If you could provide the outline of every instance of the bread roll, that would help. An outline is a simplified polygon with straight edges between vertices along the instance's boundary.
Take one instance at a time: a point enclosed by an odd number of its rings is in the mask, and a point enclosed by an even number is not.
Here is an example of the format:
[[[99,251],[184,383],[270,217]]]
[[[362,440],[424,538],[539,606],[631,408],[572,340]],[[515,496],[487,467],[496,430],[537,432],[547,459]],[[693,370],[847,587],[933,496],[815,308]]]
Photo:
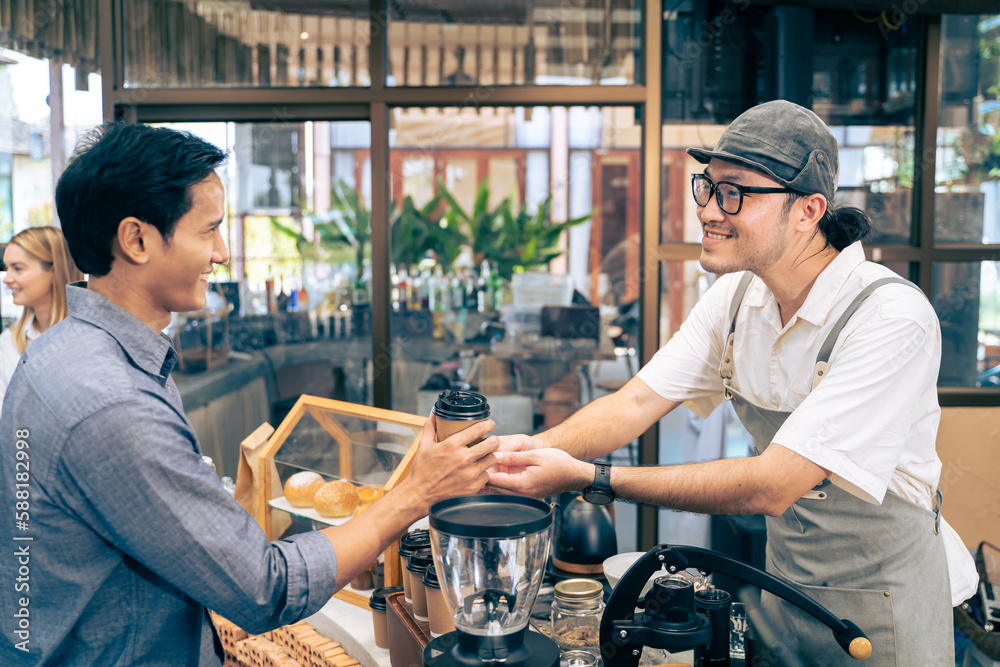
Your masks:
[[[368,486],[362,486],[357,488],[359,496],[359,503],[355,514],[359,513],[363,510],[372,505],[376,501],[384,496],[384,490],[376,487]]]
[[[303,471],[294,474],[288,478],[284,486],[284,495],[287,501],[294,507],[312,507],[315,493],[325,482],[323,477],[313,471]]]
[[[314,507],[321,516],[331,518],[347,517],[353,513],[359,504],[358,490],[349,480],[336,480],[338,481],[327,482],[316,491],[313,501]]]

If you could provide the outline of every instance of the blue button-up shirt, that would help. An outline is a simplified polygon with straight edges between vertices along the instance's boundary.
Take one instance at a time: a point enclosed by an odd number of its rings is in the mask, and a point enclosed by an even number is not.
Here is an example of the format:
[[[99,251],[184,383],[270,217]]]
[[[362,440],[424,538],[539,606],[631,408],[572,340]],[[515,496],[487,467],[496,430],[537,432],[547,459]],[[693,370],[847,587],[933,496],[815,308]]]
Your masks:
[[[168,339],[103,297],[81,286],[67,287],[69,316],[27,347],[5,397],[0,424],[0,511],[3,521],[0,566],[0,665],[179,665],[218,664],[205,608],[211,608],[254,634],[296,621],[322,608],[335,590],[336,558],[329,540],[317,531],[270,543],[258,525],[221,485],[215,473],[202,461],[195,433],[185,414],[171,372],[177,356]]]

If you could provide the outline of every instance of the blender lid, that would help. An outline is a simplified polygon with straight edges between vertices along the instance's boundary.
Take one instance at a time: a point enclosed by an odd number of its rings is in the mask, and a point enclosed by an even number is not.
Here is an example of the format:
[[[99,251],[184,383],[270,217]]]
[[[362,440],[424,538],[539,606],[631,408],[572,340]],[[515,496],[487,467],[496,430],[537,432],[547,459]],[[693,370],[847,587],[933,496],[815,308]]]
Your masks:
[[[430,509],[429,522],[433,530],[453,536],[476,539],[483,538],[512,538],[540,532],[549,528],[553,520],[553,509],[543,501],[527,497],[503,495],[477,495],[452,498],[434,504]]]

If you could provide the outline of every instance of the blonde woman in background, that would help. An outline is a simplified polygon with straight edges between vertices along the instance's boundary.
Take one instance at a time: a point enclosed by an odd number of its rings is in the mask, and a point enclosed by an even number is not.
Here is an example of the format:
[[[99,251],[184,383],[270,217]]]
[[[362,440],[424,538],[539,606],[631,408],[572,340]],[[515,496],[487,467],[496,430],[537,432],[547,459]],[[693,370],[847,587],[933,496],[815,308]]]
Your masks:
[[[2,255],[7,272],[2,282],[12,291],[14,304],[24,307],[22,315],[14,325],[0,334],[0,398],[5,392],[20,357],[27,345],[41,334],[68,315],[65,288],[68,283],[83,280],[83,274],[78,270],[69,253],[62,232],[57,227],[47,226],[26,229],[14,235]]]

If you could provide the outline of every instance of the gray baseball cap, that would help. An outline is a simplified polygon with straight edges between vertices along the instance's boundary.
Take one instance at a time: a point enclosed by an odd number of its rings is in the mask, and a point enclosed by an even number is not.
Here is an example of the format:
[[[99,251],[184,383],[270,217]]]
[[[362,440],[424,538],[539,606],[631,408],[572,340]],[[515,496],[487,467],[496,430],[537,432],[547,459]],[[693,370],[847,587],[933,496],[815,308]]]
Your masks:
[[[763,172],[786,187],[805,194],[819,193],[832,203],[838,180],[839,164],[837,140],[824,122],[812,111],[788,101],[776,100],[753,107],[736,118],[723,134],[713,150],[690,148],[686,151],[699,162],[706,165],[712,158],[734,163]]]

